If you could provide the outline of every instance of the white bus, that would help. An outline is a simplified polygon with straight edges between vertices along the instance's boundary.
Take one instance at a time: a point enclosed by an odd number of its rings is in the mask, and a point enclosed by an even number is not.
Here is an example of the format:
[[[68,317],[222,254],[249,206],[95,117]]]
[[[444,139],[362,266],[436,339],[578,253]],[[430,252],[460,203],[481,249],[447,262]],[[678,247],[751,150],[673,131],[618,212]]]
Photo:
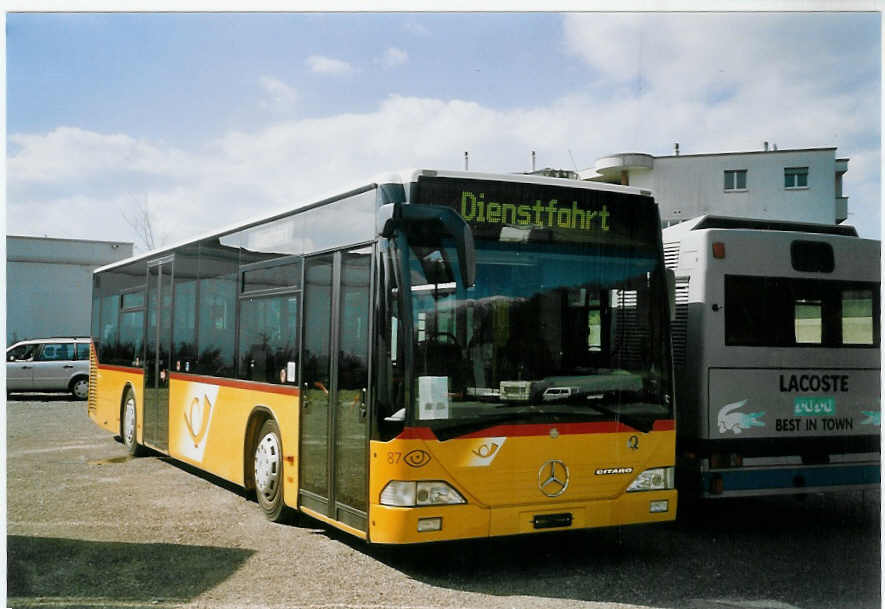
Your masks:
[[[854,227],[709,216],[703,216],[662,230],[666,265],[676,273],[676,317],[672,330],[677,393],[679,487],[705,498],[733,496],[802,493],[879,486],[880,478],[880,241],[859,238]]]

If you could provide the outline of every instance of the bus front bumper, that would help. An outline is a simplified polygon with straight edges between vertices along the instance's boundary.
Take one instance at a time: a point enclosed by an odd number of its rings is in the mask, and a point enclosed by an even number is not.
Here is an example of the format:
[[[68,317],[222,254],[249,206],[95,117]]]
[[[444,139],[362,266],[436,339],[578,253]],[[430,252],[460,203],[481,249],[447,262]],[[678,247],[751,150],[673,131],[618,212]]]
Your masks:
[[[878,488],[880,484],[880,463],[868,463],[801,466],[750,467],[715,469],[709,469],[702,472],[703,497],[708,498],[718,498],[783,494],[800,494],[860,489],[874,487]]]
[[[409,508],[393,507],[371,504],[369,540],[374,543],[395,544],[421,543],[437,541],[558,531],[672,521],[676,518],[677,496],[676,490],[627,493],[615,499],[555,504],[535,504],[499,507],[486,507],[470,504]]]

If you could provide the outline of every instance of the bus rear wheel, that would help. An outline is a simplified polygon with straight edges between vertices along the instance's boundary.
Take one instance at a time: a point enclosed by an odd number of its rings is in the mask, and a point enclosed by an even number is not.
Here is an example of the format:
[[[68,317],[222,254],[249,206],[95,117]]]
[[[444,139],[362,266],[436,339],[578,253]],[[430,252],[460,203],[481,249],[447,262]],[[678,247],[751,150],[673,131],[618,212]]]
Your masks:
[[[267,419],[262,425],[259,431],[253,457],[253,464],[255,487],[257,500],[263,512],[268,519],[274,522],[282,522],[287,520],[287,512],[283,498],[283,460],[279,428],[274,419]]]

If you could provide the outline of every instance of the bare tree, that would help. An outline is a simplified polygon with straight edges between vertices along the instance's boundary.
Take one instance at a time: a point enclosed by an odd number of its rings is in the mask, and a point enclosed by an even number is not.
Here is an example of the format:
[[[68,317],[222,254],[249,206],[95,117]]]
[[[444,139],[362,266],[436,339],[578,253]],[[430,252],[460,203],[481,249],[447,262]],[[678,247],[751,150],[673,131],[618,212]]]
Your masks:
[[[139,201],[131,206],[128,211],[124,209],[122,212],[123,217],[126,222],[134,232],[137,240],[136,245],[137,248],[142,248],[146,251],[151,251],[161,246],[165,243],[165,235],[159,233],[156,227],[155,217],[150,208],[147,193]]]

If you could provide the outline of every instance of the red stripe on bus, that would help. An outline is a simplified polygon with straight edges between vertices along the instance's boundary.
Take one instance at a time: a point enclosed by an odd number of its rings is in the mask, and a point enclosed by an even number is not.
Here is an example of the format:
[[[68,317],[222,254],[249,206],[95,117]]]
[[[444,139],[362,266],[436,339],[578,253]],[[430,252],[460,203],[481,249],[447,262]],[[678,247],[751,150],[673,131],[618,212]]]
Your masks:
[[[260,391],[286,395],[299,396],[300,392],[298,387],[279,385],[241,380],[220,378],[186,373],[170,372],[170,379],[175,380],[197,382],[245,390]]]
[[[526,424],[522,425],[499,425],[488,428],[459,437],[464,438],[481,438],[497,436],[504,437],[535,436],[547,436],[555,428],[560,435],[594,434],[603,433],[620,433],[636,431],[635,429],[625,424],[614,421],[607,421],[603,422],[563,423]]]
[[[671,419],[664,419],[660,420],[656,420],[653,427],[653,431],[672,431],[676,429],[675,420]]]
[[[626,433],[639,431],[633,427],[618,421],[566,423],[558,424],[553,423],[516,425],[502,425],[496,426],[462,436],[464,438],[474,438],[498,436],[505,437],[530,436],[539,436],[548,435],[554,427],[561,435],[591,434],[606,433]],[[669,431],[675,429],[675,420],[656,420],[653,426],[652,431]]]
[[[145,371],[141,368],[118,365],[102,364],[97,364],[97,368],[101,370],[105,370],[129,373],[134,374],[143,375]]]
[[[397,439],[413,439],[436,440],[438,439],[431,429],[427,427],[406,427],[397,437]]]

